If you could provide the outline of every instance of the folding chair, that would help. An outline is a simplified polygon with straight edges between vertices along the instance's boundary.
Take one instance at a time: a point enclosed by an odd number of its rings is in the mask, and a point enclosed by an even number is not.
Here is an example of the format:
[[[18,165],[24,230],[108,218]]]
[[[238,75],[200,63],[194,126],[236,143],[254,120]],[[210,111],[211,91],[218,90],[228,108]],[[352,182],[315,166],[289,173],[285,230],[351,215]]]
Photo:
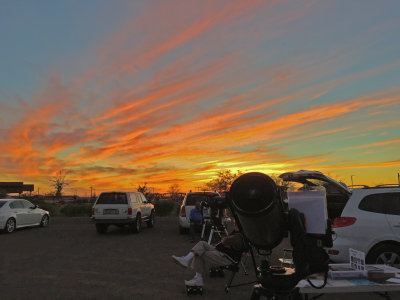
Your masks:
[[[240,266],[242,267],[245,275],[248,275],[248,273],[245,265],[243,261],[244,256],[247,262],[248,254],[249,253],[251,253],[251,256],[254,258],[253,250],[250,245],[247,244],[247,248],[243,251],[241,256],[236,260],[231,257],[227,255],[225,255],[226,258],[231,261],[231,264],[223,266],[222,265],[222,269],[227,270],[231,272],[230,276],[225,286],[225,293],[229,293],[230,288],[243,286],[255,283],[258,281],[254,280],[250,282],[246,282],[237,284],[232,284],[236,274],[240,271]],[[253,258],[253,263],[255,263],[254,260]]]

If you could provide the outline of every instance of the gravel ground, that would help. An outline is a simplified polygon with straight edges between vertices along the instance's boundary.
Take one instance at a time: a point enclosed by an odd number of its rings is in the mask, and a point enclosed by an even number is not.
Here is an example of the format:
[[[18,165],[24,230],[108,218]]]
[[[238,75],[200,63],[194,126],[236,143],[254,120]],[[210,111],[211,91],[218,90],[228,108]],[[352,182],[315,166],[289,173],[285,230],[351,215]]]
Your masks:
[[[176,217],[157,218],[155,228],[143,228],[139,234],[131,234],[127,228],[110,227],[108,233],[104,235],[97,234],[94,226],[88,218],[53,218],[48,228],[30,228],[18,230],[12,234],[0,234],[0,300],[17,299],[175,299],[188,299],[183,280],[192,278],[194,271],[181,268],[172,262],[171,255],[185,255],[192,245],[187,235],[179,235]],[[252,285],[234,288],[227,294],[223,291],[228,276],[224,278],[206,278],[203,296],[198,295],[192,297],[206,299],[250,299]],[[251,281],[256,279],[249,258],[246,263],[249,275],[245,276],[242,269],[233,281],[237,283]],[[353,294],[340,296],[340,300],[382,299],[376,294]],[[281,246],[275,249],[271,261],[276,263],[278,253],[282,253],[280,248],[288,246],[285,240]],[[400,293],[394,293],[391,299],[400,299]],[[338,299],[332,295],[321,299]]]

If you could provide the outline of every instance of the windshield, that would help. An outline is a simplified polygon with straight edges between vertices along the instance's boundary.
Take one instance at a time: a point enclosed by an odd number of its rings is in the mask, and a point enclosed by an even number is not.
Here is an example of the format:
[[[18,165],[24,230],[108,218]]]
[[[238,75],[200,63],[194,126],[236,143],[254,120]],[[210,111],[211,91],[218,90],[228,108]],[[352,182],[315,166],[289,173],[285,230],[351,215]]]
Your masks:
[[[126,194],[124,193],[108,192],[110,193],[102,193],[99,197],[97,201],[97,204],[128,204]]]
[[[4,204],[8,201],[0,201],[0,209]]]
[[[186,201],[185,205],[195,205],[196,202],[200,202],[205,201],[208,199],[206,198],[218,196],[218,194],[216,193],[209,193],[207,194],[192,194],[188,195]]]

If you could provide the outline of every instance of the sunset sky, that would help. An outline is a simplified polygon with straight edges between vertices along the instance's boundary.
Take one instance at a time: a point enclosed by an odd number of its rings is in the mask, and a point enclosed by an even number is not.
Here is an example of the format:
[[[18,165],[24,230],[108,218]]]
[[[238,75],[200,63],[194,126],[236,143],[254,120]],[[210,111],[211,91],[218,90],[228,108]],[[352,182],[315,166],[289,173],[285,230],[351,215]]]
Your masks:
[[[367,184],[396,183],[400,165],[400,1],[297,1],[204,1],[187,0],[131,1],[53,1],[49,0],[19,1],[3,0],[0,4],[0,181],[22,181],[33,184],[43,192],[50,191],[49,179],[60,170],[66,170],[69,184],[65,193],[89,194],[91,185],[99,192],[106,190],[133,190],[145,182],[157,192],[164,192],[173,184],[178,184],[183,192],[193,190],[211,180],[219,170],[257,171],[275,175],[301,169],[318,170],[348,184]]]

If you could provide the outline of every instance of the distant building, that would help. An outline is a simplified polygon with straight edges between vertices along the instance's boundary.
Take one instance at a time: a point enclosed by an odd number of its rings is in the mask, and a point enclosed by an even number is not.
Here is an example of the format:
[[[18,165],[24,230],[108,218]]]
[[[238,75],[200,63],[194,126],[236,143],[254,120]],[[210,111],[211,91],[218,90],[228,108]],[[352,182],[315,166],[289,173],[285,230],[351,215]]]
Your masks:
[[[25,184],[22,182],[0,182],[0,191],[1,191],[7,194],[12,193],[16,193],[21,194],[24,192],[30,192],[34,191],[34,185],[32,184]]]

